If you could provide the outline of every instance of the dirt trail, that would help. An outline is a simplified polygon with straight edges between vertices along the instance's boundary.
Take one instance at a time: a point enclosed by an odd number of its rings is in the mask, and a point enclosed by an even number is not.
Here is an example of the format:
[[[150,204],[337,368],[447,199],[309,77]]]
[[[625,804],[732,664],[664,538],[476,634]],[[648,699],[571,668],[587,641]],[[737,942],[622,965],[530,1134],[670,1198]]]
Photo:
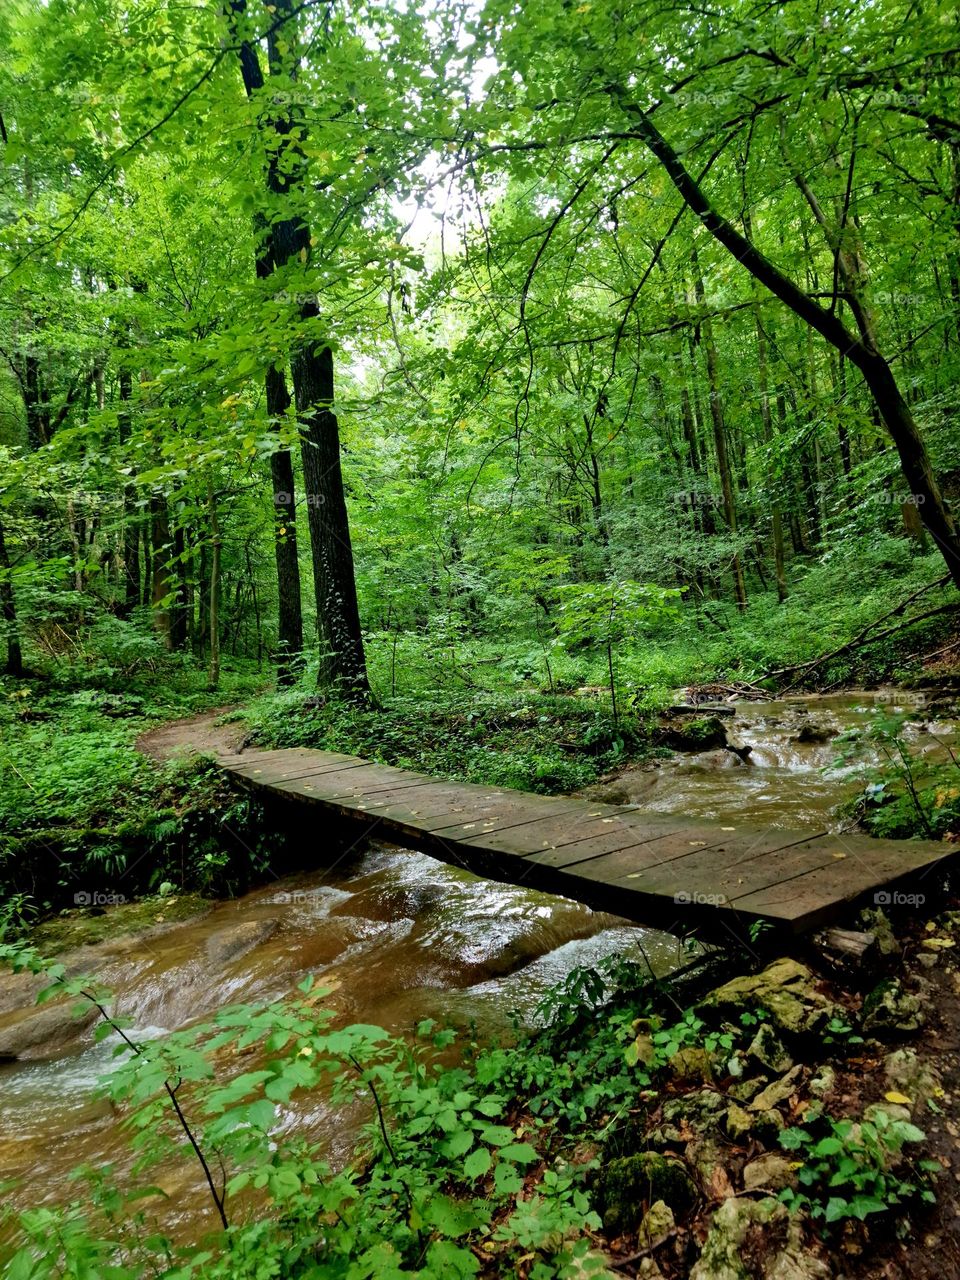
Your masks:
[[[140,752],[152,758],[162,761],[194,755],[228,755],[242,750],[246,727],[241,723],[217,724],[219,719],[236,708],[225,706],[197,715],[172,721],[146,732],[137,739],[136,746]]]

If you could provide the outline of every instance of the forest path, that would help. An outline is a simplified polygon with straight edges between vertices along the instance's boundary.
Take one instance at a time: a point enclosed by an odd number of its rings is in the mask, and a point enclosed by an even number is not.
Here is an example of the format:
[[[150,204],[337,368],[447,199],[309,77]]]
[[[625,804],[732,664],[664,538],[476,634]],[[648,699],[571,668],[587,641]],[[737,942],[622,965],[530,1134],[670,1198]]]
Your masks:
[[[136,747],[141,753],[159,761],[188,757],[192,755],[212,755],[218,757],[232,755],[240,750],[246,729],[242,723],[217,724],[218,720],[237,708],[229,705],[188,717],[170,721],[144,733],[136,740]]]

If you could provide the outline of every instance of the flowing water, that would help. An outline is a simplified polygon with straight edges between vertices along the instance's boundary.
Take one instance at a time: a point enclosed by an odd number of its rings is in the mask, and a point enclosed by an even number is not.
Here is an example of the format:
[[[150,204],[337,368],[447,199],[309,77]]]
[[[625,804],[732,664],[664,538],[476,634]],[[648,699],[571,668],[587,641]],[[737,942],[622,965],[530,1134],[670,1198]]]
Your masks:
[[[676,938],[528,889],[491,883],[408,850],[374,846],[350,863],[280,881],[177,925],[95,946],[76,958],[78,972],[93,962],[99,979],[117,994],[116,1011],[131,1016],[139,1039],[187,1026],[230,1003],[272,1001],[288,995],[308,973],[333,990],[329,1001],[344,1017],[407,1033],[426,1016],[460,1026],[476,1024],[481,1040],[509,1030],[512,1011],[528,1021],[543,993],[576,967],[640,944],[655,969],[665,973],[681,959]],[[817,830],[836,824],[833,808],[859,788],[854,768],[830,769],[838,754],[830,739],[844,729],[865,725],[882,698],[892,710],[896,695],[842,695],[737,705],[727,731],[733,744],[752,748],[745,762],[729,750],[677,756],[650,768],[630,770],[606,789],[608,798],[664,814]],[[9,1195],[20,1205],[67,1199],[79,1194],[66,1175],[78,1164],[126,1163],[126,1143],[115,1111],[94,1092],[98,1077],[110,1068],[114,1046],[62,1028],[0,1069],[0,1179],[24,1179]],[[165,1226],[192,1232],[214,1224],[194,1166],[186,1159],[150,1178],[171,1194],[161,1213]],[[359,1115],[333,1112],[323,1097],[309,1097],[285,1118],[284,1124],[319,1140],[335,1162],[345,1159],[355,1144]],[[12,980],[0,984],[0,1027],[23,1016],[32,995]],[[902,709],[918,712],[911,732],[925,749],[943,750],[919,725],[923,712],[906,694]],[[926,723],[942,742],[952,737],[953,723]]]

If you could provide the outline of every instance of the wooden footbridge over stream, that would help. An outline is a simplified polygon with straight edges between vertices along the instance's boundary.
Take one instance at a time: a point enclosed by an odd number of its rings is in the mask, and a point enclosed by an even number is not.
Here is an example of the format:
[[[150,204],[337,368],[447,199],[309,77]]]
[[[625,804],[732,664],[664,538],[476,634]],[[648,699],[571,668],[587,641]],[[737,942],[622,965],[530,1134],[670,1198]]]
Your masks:
[[[672,932],[742,933],[759,920],[796,935],[831,922],[853,905],[896,902],[900,894],[919,893],[932,900],[939,871],[955,847],[929,841],[883,841],[860,835],[727,826],[569,797],[547,797],[503,788],[451,782],[333,752],[295,749],[249,752],[221,757],[220,764],[229,777],[255,792],[303,807],[298,823],[315,844],[318,863],[341,855],[344,819],[353,824],[357,844],[367,837],[418,850],[487,878],[559,894],[646,925]]]

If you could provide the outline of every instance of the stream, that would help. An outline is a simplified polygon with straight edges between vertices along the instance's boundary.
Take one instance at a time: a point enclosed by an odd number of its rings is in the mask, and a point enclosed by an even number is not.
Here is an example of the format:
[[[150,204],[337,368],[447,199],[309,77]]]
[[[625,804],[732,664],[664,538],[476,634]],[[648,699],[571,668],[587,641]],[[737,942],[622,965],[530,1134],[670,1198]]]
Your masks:
[[[386,846],[372,846],[350,862],[285,879],[184,921],[95,945],[72,957],[77,973],[93,958],[98,978],[116,994],[116,1011],[130,1016],[140,1039],[189,1025],[230,1003],[281,1000],[309,973],[332,992],[328,1002],[346,1017],[406,1034],[424,1017],[465,1027],[475,1023],[481,1041],[509,1031],[512,1011],[529,1023],[542,994],[572,970],[640,944],[655,969],[664,974],[684,959],[677,939],[536,891],[485,881],[421,854]],[[738,703],[727,730],[731,743],[752,748],[746,760],[727,750],[682,755],[622,773],[616,780],[590,789],[590,796],[665,814],[814,831],[838,825],[834,808],[861,788],[857,767],[829,768],[838,752],[829,739],[845,729],[865,724],[879,705],[917,714],[907,733],[924,749],[944,750],[920,728],[924,721],[943,742],[954,742],[955,723],[933,720],[916,695],[881,692]],[[0,1069],[0,1180],[23,1178],[7,1197],[21,1206],[69,1200],[83,1193],[67,1176],[78,1163],[128,1165],[125,1134],[111,1106],[96,1096],[96,1082],[112,1063],[112,1043],[93,1044],[92,1027],[80,1034],[62,1024]],[[196,1236],[215,1223],[194,1162],[186,1158],[149,1176],[171,1197],[152,1206],[165,1229]],[[333,1112],[322,1096],[297,1099],[282,1123],[320,1142],[335,1164],[350,1157],[363,1116]],[[0,975],[0,1033],[19,1019],[37,1016],[22,981]]]

